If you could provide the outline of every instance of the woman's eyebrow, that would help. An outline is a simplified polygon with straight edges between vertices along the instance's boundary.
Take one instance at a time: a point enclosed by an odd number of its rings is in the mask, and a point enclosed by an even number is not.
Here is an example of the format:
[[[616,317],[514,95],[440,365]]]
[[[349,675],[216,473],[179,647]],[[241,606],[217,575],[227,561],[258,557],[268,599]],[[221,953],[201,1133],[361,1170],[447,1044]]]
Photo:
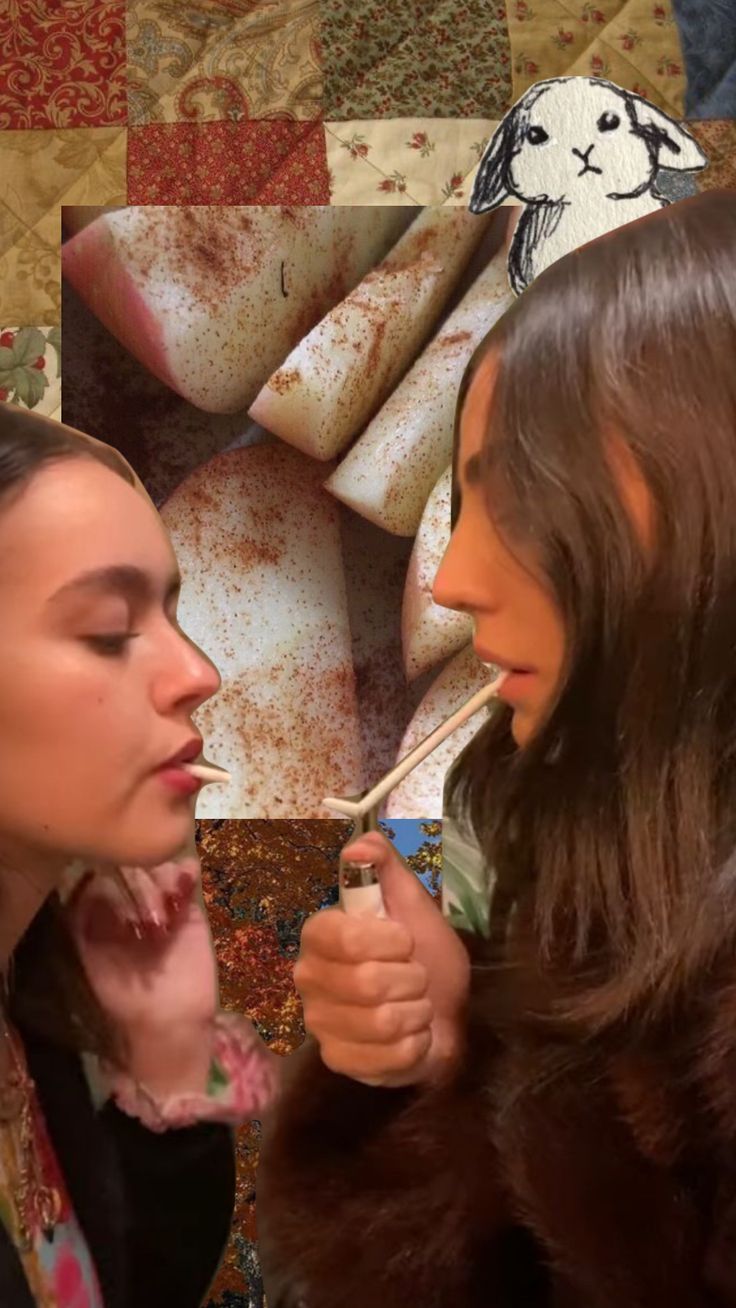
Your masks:
[[[104,594],[112,593],[134,600],[149,600],[155,593],[156,588],[149,574],[134,565],[110,565],[83,572],[63,585],[49,598],[48,603],[55,603],[71,594],[88,592]],[[181,577],[177,571],[170,576],[166,586],[165,599],[167,603],[177,596],[181,587]]]

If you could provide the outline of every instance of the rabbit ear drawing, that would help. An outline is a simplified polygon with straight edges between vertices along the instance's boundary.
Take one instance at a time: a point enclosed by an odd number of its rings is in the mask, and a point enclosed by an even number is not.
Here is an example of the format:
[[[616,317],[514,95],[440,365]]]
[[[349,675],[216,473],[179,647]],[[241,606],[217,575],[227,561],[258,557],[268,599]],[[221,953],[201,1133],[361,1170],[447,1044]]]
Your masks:
[[[478,214],[495,209],[512,194],[508,184],[509,169],[515,150],[519,118],[518,111],[514,108],[508,112],[496,130],[486,150],[477,173],[468,207],[471,213]]]
[[[628,106],[643,136],[651,141],[657,152],[659,167],[682,171],[699,170],[707,166],[708,160],[696,141],[681,125],[662,110],[636,94],[626,91],[625,95]]]

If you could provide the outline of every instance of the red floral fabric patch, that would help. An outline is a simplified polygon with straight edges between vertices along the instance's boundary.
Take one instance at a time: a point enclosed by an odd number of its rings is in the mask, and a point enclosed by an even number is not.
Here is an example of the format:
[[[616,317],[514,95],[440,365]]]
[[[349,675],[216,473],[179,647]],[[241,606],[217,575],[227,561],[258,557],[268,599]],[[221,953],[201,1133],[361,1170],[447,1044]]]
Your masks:
[[[130,204],[224,204],[288,204],[321,205],[330,203],[323,123],[271,120],[265,121],[153,124],[130,129],[128,147],[128,199]]]

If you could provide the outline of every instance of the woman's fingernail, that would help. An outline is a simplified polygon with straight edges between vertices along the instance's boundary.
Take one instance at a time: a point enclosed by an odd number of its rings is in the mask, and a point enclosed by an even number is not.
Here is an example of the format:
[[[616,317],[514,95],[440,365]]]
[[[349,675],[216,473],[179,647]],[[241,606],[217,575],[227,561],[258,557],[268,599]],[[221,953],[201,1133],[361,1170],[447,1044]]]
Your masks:
[[[148,913],[137,921],[131,921],[131,926],[138,939],[153,942],[158,941],[169,933],[169,925],[158,912],[154,911]]]
[[[179,916],[187,905],[188,899],[178,894],[173,894],[167,897],[167,907],[170,918],[175,918]]]
[[[164,904],[169,917],[177,917],[191,901],[195,883],[189,876],[181,875],[178,880],[176,890],[164,894]]]
[[[149,914],[148,918],[144,920],[144,926],[147,932],[154,937],[168,934],[169,928],[168,922],[157,912],[154,911]]]

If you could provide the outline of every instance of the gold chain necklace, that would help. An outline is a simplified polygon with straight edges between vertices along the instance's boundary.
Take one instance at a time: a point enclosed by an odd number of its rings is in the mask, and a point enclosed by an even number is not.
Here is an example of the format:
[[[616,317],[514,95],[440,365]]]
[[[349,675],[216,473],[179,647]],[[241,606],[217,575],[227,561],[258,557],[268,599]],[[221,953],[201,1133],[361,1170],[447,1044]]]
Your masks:
[[[2,1032],[13,1066],[0,1083],[0,1128],[13,1148],[15,1168],[11,1167],[8,1181],[16,1217],[18,1245],[22,1253],[28,1252],[33,1246],[34,1231],[40,1227],[49,1238],[62,1212],[62,1199],[57,1187],[46,1185],[35,1137],[33,1103],[34,1083],[27,1071],[20,1043],[9,1027],[7,1016],[7,980],[3,975],[0,984],[0,1011],[2,1015]]]

